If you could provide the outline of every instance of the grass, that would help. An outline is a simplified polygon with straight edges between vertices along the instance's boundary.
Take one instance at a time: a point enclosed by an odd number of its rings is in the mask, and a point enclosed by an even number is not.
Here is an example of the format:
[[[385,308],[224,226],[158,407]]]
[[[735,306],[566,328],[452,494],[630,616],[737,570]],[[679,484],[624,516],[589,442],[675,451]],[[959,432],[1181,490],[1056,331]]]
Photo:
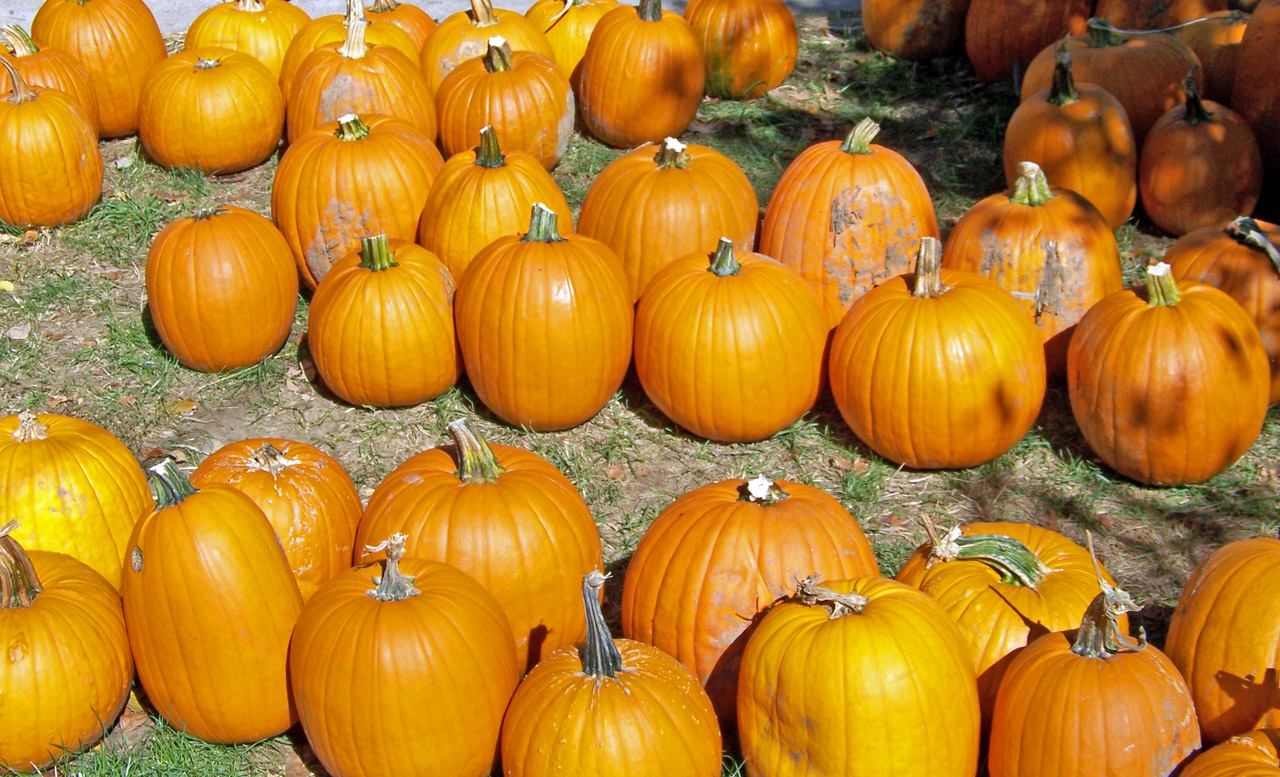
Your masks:
[[[1150,603],[1143,622],[1157,639],[1190,568],[1210,550],[1236,538],[1275,532],[1280,522],[1280,412],[1273,408],[1259,441],[1240,463],[1205,484],[1172,489],[1141,488],[1100,466],[1078,435],[1063,390],[1051,389],[1038,425],[1011,452],[993,462],[965,471],[921,472],[902,469],[879,458],[850,433],[829,398],[771,439],[740,446],[704,442],[676,429],[653,407],[632,375],[596,419],[572,430],[541,434],[497,424],[465,383],[418,407],[387,410],[349,407],[332,399],[314,380],[303,340],[308,315],[304,299],[287,345],[259,365],[214,376],[187,370],[166,352],[146,319],[142,273],[152,236],[173,218],[226,202],[267,213],[276,158],[232,181],[158,168],[141,158],[135,141],[111,141],[102,146],[108,169],[104,199],[84,221],[60,229],[31,231],[0,225],[0,279],[15,284],[0,302],[0,391],[9,412],[28,407],[71,414],[105,426],[138,454],[158,448],[184,450],[193,460],[237,438],[274,434],[314,442],[339,458],[366,499],[385,475],[407,458],[442,441],[448,421],[466,415],[492,441],[528,448],[549,459],[577,485],[597,518],[609,567],[619,581],[632,550],[656,515],[678,495],[711,481],[760,473],[813,485],[834,495],[865,528],[884,574],[892,574],[923,538],[922,513],[942,521],[1007,520],[1037,523],[1081,540],[1085,529],[1097,532],[1102,559],[1138,599]],[[785,167],[806,145],[841,137],[855,121],[869,115],[882,125],[878,141],[913,161],[931,190],[945,232],[976,199],[1004,188],[1000,149],[1003,128],[1017,101],[1011,85],[981,85],[953,60],[905,64],[870,50],[853,17],[801,19],[801,65],[784,86],[755,102],[706,101],[684,140],[714,147],[739,162],[764,206]],[[293,749],[303,741],[298,733],[250,747],[215,747],[187,737],[141,712],[146,731],[131,748],[106,747],[60,764],[59,773],[89,776],[304,774],[309,761]],[[577,136],[554,176],[576,211],[596,174],[622,152]],[[1117,231],[1127,281],[1171,242],[1138,217]],[[726,776],[746,773],[732,748],[726,757]],[[10,327],[27,327],[26,337],[9,337]]]

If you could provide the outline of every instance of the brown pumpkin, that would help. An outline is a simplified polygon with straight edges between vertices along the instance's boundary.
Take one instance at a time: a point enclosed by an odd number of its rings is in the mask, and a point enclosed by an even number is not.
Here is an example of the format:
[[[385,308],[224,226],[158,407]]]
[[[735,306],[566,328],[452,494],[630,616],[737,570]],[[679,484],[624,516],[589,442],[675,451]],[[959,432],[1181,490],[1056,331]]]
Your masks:
[[[281,90],[287,100],[293,89],[294,83],[304,62],[309,55],[322,46],[332,43],[341,45],[346,40],[350,18],[365,18],[361,0],[346,0],[346,13],[315,17],[301,29],[289,45],[281,65],[280,78]],[[367,45],[389,46],[399,51],[415,63],[420,62],[420,48],[409,33],[391,21],[380,19],[367,20],[368,24],[364,34]]]
[[[971,0],[965,19],[964,45],[967,57],[979,79],[988,82],[1004,81],[1010,78],[1015,68],[1029,76],[1028,65],[1042,50],[1067,33],[1082,33],[1092,8],[1094,0]]]
[[[1249,15],[1238,10],[1213,12],[1200,22],[1180,29],[1177,34],[1192,49],[1201,65],[1204,75],[1204,97],[1219,103],[1230,104],[1234,84],[1236,65]]]
[[[1237,735],[1202,752],[1180,773],[1180,777],[1280,777],[1280,730],[1272,728]]]
[[[912,165],[897,152],[871,142],[879,132],[879,125],[867,117],[853,128],[843,142],[832,139],[806,148],[787,168],[775,188],[764,217],[759,244],[760,252],[792,267],[814,286],[823,300],[830,327],[834,328],[858,298],[879,284],[908,271],[924,237],[938,238],[940,233],[932,201],[922,178]]]
[[[55,47],[39,47],[19,25],[2,25],[0,29],[0,58],[6,57],[5,48],[13,55],[8,57],[30,86],[61,90],[75,100],[84,111],[96,134],[100,131],[99,109],[96,95],[91,86],[87,69],[71,54]],[[12,91],[12,84],[7,72],[0,69],[0,96]]]
[[[691,0],[682,12],[702,45],[706,70],[705,94],[712,97],[743,100],[756,99],[781,84],[793,71],[798,51],[798,42],[794,17],[782,0]]]
[[[225,0],[206,9],[193,20],[186,33],[183,49],[218,48],[234,50],[256,57],[268,70],[278,85],[285,55],[294,37],[311,19],[307,12],[287,0]]]
[[[1269,176],[1280,172],[1280,57],[1274,56],[1280,48],[1280,3],[1257,10],[1250,20],[1241,42],[1231,96],[1231,108],[1240,114],[1250,125],[1260,146]]]
[[[926,60],[952,53],[965,30],[964,19],[970,0],[864,0],[862,7],[863,26],[869,42],[877,49],[902,59],[913,60]]]
[[[373,0],[372,4],[365,9],[365,13],[370,22],[385,21],[390,22],[408,33],[420,51],[425,45],[426,41],[434,31],[437,25],[434,19],[418,6],[393,0]]]
[[[611,10],[622,5],[616,0],[536,0],[525,13],[526,18],[538,29],[542,30],[553,50],[557,64],[572,83],[577,83],[579,62],[584,54],[590,37],[600,19]]]
[[[1117,28],[1128,29],[1151,30],[1172,27],[1208,16],[1213,13],[1227,10],[1227,0],[1098,0],[1093,16],[1106,20]]]
[[[495,9],[491,0],[469,0],[470,10],[456,12],[442,20],[422,49],[421,65],[430,95],[434,97],[446,75],[463,62],[485,54],[489,38],[500,36],[516,51],[524,50],[533,51],[553,60],[555,55],[550,43],[542,32],[517,11],[501,8]]]

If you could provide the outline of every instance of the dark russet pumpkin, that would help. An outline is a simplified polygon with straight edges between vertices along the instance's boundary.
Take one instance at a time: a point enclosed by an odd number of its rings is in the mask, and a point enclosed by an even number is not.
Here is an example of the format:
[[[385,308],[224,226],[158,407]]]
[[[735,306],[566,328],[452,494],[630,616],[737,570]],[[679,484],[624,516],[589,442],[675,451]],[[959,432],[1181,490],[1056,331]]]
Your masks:
[[[964,46],[967,57],[979,79],[986,82],[1007,81],[1016,68],[1028,76],[1027,68],[1040,51],[1068,33],[1082,33],[1093,6],[1093,0],[971,0],[964,18]]]
[[[1146,292],[1123,290],[1099,301],[1079,322],[1068,352],[1068,387],[1073,414],[1086,441],[1105,464],[1125,476],[1150,485],[1176,485],[1206,481],[1239,459],[1258,437],[1265,418],[1271,379],[1267,355],[1253,320],[1229,295],[1204,283],[1174,279],[1166,263],[1148,267]]]
[[[1180,773],[1180,777],[1280,777],[1280,729],[1270,728],[1238,735],[1207,749],[1200,754]]]
[[[27,32],[17,25],[2,25],[0,29],[0,58],[8,58],[30,86],[61,90],[75,100],[84,111],[96,135],[100,129],[99,109],[96,95],[91,86],[87,69],[71,54],[55,47],[37,45]],[[12,83],[6,71],[0,70],[0,97],[12,91]]]
[[[646,531],[632,557],[623,586],[622,629],[627,638],[651,644],[676,657],[697,676],[710,695],[722,725],[729,726],[736,715],[741,657],[754,623],[769,605],[792,590],[796,579],[823,569],[848,578],[876,574],[878,568],[868,540],[852,516],[829,494],[812,486],[760,477],[751,480],[735,479],[709,484],[687,492],[662,511]]]
[[[288,0],[225,0],[209,7],[195,18],[187,30],[183,45],[184,50],[203,48],[223,48],[241,52],[257,58],[270,72],[278,85],[286,53],[295,36],[311,19],[307,12]]]
[[[1275,55],[1280,46],[1280,3],[1259,8],[1250,19],[1241,42],[1231,95],[1231,108],[1240,114],[1250,125],[1260,146],[1269,175],[1280,173],[1280,58]]]
[[[116,589],[101,575],[75,559],[60,553],[26,550],[11,536],[19,522],[9,521],[0,527],[0,645],[4,645],[6,660],[0,663],[0,685],[5,703],[0,704],[0,768],[22,772],[43,770],[65,754],[78,752],[96,743],[113,725],[129,697],[133,668],[123,613]]]
[[[1236,10],[1208,13],[1207,20],[1179,29],[1177,34],[1193,51],[1201,65],[1204,75],[1203,97],[1229,106],[1234,85],[1236,66],[1248,20],[1249,14]]]
[[[572,83],[576,83],[578,67],[595,26],[605,14],[621,5],[617,0],[536,0],[525,13],[526,18],[538,29],[542,31],[551,45],[556,63]]]
[[[372,22],[383,21],[389,22],[408,33],[420,51],[437,26],[435,20],[419,6],[394,0],[373,0],[370,6],[365,8],[366,17]]]
[[[491,0],[469,0],[469,9],[455,12],[441,21],[422,49],[421,66],[430,94],[433,99],[445,76],[461,63],[484,54],[490,38],[499,36],[508,42],[513,51],[533,51],[554,60],[555,56],[552,46],[540,29],[518,12],[504,8],[494,8]]]
[[[1226,10],[1229,0],[1098,0],[1093,14],[1120,29],[1156,30],[1182,24],[1208,16],[1213,13]]]
[[[320,47],[329,44],[342,44],[348,36],[348,20],[355,18],[365,18],[368,23],[365,33],[366,44],[377,46],[391,46],[417,64],[420,60],[420,48],[411,35],[399,26],[388,20],[366,17],[360,0],[346,0],[345,14],[333,14],[314,18],[301,29],[290,43],[281,65],[280,76],[281,90],[287,100],[292,91],[294,83],[306,58]]]
[[[964,19],[970,0],[864,0],[862,7],[862,20],[868,40],[876,49],[906,60],[926,60],[952,53],[961,39],[965,29]]]
[[[742,100],[755,100],[782,83],[794,69],[798,48],[795,20],[790,9],[780,0],[691,0],[682,12],[702,45],[706,70],[706,95],[713,97]]]

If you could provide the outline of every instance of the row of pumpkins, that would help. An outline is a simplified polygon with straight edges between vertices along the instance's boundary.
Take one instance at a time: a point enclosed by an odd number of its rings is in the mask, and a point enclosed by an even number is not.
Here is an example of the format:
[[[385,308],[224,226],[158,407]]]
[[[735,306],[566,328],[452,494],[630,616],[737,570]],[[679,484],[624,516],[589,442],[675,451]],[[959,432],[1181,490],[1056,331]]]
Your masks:
[[[382,481],[364,509],[340,463],[309,444],[279,439],[240,440],[208,455],[188,478],[168,459],[150,469],[156,502],[130,450],[104,430],[76,418],[25,411],[0,423],[0,647],[0,766],[26,772],[93,745],[109,728],[127,700],[134,673],[158,715],[192,736],[216,743],[250,742],[277,735],[299,722],[320,761],[333,777],[397,774],[482,777],[499,754],[504,775],[720,775],[722,731],[737,731],[749,776],[973,777],[984,745],[992,777],[1168,776],[1205,744],[1226,742],[1191,761],[1182,777],[1280,774],[1280,732],[1280,704],[1276,697],[1280,541],[1265,537],[1234,542],[1211,555],[1195,570],[1173,616],[1164,652],[1130,635],[1126,615],[1138,607],[1086,550],[1056,532],[1023,523],[977,523],[930,536],[891,580],[881,577],[870,545],[850,513],[820,488],[762,477],[707,484],[678,497],[648,527],[628,566],[621,593],[622,639],[612,640],[601,613],[601,544],[591,513],[571,482],[545,460],[523,449],[487,443],[463,420],[449,425],[453,443],[411,456]]]

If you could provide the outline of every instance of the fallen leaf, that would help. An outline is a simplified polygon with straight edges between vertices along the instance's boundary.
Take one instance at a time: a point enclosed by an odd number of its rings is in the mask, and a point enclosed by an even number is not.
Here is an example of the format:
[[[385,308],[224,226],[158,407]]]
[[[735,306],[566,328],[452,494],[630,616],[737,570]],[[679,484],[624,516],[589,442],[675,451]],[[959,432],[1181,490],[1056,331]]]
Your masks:
[[[831,463],[838,469],[845,472],[854,472],[858,474],[863,474],[869,469],[869,460],[859,456],[856,460],[852,460],[842,457],[837,456],[832,458]]]
[[[101,743],[101,747],[112,750],[131,750],[149,736],[154,727],[153,722],[135,695],[131,693],[128,703],[109,734]]]
[[[1107,512],[1102,512],[1094,516],[1095,519],[1102,528],[1108,533],[1112,531],[1114,527],[1114,523],[1112,515]]]
[[[1046,514],[1045,527],[1052,531],[1059,532],[1061,529],[1056,512],[1051,511]]]
[[[68,336],[64,333],[46,329],[42,331],[41,336],[45,339],[52,342],[60,341]]]
[[[315,777],[318,760],[308,745],[302,743],[296,750],[290,749],[285,751],[283,762],[283,773],[285,777]]]
[[[191,413],[197,408],[198,404],[196,400],[188,398],[181,398],[167,401],[164,406],[165,412],[171,415],[185,415]]]
[[[162,458],[171,458],[178,463],[186,463],[187,459],[187,454],[183,451],[179,449],[167,449],[160,446],[156,446],[146,451],[142,456],[143,460],[157,459]]]
[[[38,240],[40,236],[40,231],[36,229],[28,229],[23,234],[19,243],[21,246],[30,246],[35,244]]]
[[[63,404],[77,401],[76,397],[61,395],[53,395],[48,398],[47,403],[50,409],[54,409]]]
[[[607,468],[606,473],[609,478],[613,480],[617,480],[623,477],[626,473],[627,469],[623,464],[615,462]]]
[[[635,468],[633,473],[635,477],[642,478],[651,474],[651,469],[643,464],[638,464]]]
[[[126,394],[121,396],[116,400],[119,405],[128,407],[136,404],[137,400],[136,395],[130,394]]]
[[[23,324],[14,326],[9,328],[6,333],[7,338],[14,341],[22,341],[29,338],[31,331],[31,326]]]

